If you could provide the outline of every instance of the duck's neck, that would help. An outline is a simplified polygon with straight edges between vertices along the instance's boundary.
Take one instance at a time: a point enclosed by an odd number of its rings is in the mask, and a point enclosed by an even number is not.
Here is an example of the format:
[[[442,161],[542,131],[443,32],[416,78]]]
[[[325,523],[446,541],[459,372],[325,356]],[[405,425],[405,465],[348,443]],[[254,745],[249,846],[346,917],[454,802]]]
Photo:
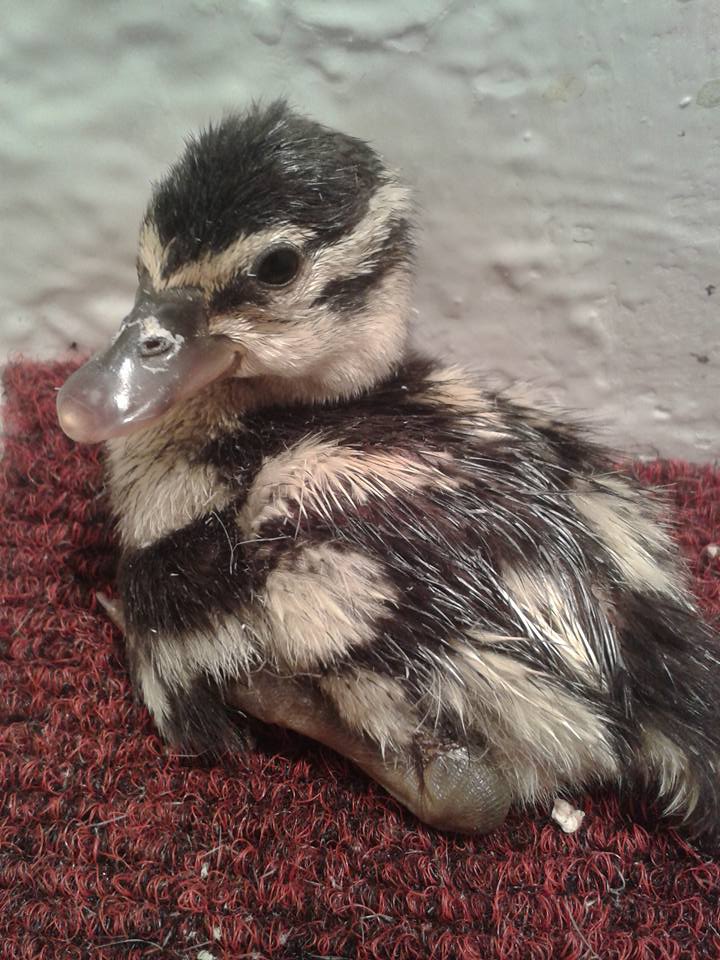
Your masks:
[[[294,378],[263,376],[248,378],[230,378],[213,383],[198,394],[176,405],[161,418],[127,436],[108,441],[107,448],[113,457],[144,452],[157,454],[162,450],[191,450],[224,433],[236,429],[244,414],[267,408],[290,408],[300,405],[325,405],[342,403],[371,392],[394,375],[404,361],[404,352],[375,365],[370,376],[351,369],[332,371],[333,376]]]

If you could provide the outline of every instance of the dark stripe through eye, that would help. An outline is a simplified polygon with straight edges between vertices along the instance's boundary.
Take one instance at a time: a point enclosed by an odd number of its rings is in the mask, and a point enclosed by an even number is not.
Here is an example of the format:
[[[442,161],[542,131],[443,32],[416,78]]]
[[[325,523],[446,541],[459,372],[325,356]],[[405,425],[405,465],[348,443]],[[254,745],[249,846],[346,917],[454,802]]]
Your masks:
[[[264,306],[269,302],[269,295],[252,279],[241,273],[213,294],[210,301],[210,310],[215,313],[223,313],[232,311],[246,305]]]
[[[360,310],[365,304],[370,291],[390,270],[409,261],[412,255],[412,245],[410,239],[410,223],[404,219],[395,219],[392,223],[383,243],[367,264],[366,270],[346,277],[337,278],[328,282],[313,303],[313,307],[328,304],[339,310]]]

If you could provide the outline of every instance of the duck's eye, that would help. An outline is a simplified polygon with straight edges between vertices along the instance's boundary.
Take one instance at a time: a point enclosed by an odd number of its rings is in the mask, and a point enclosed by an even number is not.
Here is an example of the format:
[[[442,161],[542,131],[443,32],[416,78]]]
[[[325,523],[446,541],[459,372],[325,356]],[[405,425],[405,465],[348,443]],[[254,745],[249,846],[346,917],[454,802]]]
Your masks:
[[[264,253],[259,257],[252,272],[254,277],[262,283],[272,286],[282,286],[287,284],[297,275],[300,265],[300,256],[298,250],[289,244],[275,247]]]

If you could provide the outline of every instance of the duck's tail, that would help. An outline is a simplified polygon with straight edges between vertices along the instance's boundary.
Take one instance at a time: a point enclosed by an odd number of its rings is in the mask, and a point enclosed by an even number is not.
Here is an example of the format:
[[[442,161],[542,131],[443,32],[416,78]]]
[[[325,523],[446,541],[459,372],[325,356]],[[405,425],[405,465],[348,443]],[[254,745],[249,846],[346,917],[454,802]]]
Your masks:
[[[720,640],[689,605],[659,598],[650,606],[644,601],[629,619],[625,648],[626,664],[629,671],[641,734],[636,765],[645,779],[656,788],[666,813],[678,819],[681,830],[702,845],[720,850]]]

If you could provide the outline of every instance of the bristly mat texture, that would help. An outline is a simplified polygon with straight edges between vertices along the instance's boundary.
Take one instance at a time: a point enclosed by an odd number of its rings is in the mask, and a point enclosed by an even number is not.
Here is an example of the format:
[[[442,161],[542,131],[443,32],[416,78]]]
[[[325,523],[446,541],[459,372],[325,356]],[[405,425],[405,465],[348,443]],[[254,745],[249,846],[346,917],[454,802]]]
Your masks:
[[[55,421],[55,390],[71,370],[70,365],[19,365],[6,370],[5,447],[0,483],[1,535],[0,852],[0,959],[5,960],[138,958],[314,960],[318,958],[397,960],[540,960],[654,960],[720,957],[720,863],[696,851],[647,813],[612,794],[578,799],[587,815],[577,834],[565,835],[544,811],[513,814],[503,829],[479,840],[445,836],[427,829],[345,761],[298,737],[261,734],[257,749],[213,765],[166,752],[143,709],[133,702],[120,639],[99,607],[94,590],[112,590],[114,546],[103,499],[100,449],[76,446],[61,433]],[[720,470],[657,462],[634,467],[644,481],[672,486],[679,511],[679,539],[690,560],[699,599],[712,618],[720,608]]]

